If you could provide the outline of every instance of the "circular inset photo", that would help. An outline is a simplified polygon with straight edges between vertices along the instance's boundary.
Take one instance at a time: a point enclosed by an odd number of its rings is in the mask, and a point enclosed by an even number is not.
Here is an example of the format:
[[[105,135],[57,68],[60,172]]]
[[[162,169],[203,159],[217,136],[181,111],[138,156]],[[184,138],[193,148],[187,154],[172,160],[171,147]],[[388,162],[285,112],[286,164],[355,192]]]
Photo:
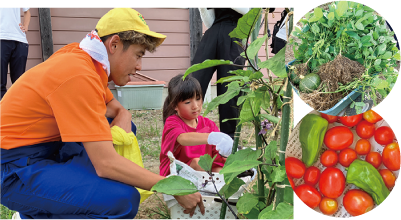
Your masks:
[[[315,8],[306,14],[297,23],[292,32],[286,48],[286,65],[288,76],[295,91],[303,101],[316,110],[333,116],[350,116],[362,113],[377,105],[389,94],[395,83],[398,76],[400,55],[398,43],[390,25],[382,15],[365,5],[350,1],[333,1]]]
[[[370,211],[383,202],[390,194],[398,177],[400,168],[400,149],[394,133],[389,125],[383,118],[371,109],[362,114],[346,117],[332,116],[314,111],[305,116],[292,132],[287,146],[285,164],[287,175],[297,196],[307,205],[314,210],[323,214],[335,217],[348,217],[361,215]]]

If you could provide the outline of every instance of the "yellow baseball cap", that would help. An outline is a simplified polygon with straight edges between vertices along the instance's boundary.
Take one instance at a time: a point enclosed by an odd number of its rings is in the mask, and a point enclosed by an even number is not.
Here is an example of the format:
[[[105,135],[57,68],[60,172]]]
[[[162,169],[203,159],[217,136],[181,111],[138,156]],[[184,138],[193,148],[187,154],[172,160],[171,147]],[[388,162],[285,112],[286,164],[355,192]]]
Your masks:
[[[116,8],[111,10],[101,17],[96,26],[97,31],[99,36],[101,37],[120,32],[133,30],[134,31],[142,33],[159,39],[157,46],[158,46],[163,42],[166,37],[165,35],[150,31],[149,27],[141,14],[135,10],[130,8]]]

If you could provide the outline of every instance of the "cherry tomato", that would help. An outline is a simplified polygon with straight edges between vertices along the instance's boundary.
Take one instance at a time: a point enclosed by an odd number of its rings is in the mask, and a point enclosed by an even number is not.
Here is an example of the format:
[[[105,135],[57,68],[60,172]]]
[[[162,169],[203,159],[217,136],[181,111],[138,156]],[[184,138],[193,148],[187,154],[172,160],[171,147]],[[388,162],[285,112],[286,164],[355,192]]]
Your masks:
[[[348,148],[341,150],[341,152],[339,154],[339,162],[342,166],[347,167],[349,167],[352,162],[356,159],[357,159],[357,155],[356,151],[350,148]]]
[[[320,171],[317,167],[313,166],[311,166],[307,168],[304,176],[304,181],[306,184],[314,186],[319,180],[320,175]]]
[[[289,177],[296,178],[302,178],[305,172],[306,168],[302,161],[297,158],[293,157],[287,157],[285,160],[285,162],[286,172]]]
[[[288,177],[289,182],[293,190],[295,189],[295,183],[294,183],[292,178],[290,177]]]
[[[357,125],[362,118],[363,117],[362,114],[357,114],[359,115],[349,116],[339,116],[339,119],[342,124],[349,127],[353,127],[353,126]]]
[[[319,208],[322,213],[326,215],[331,215],[335,213],[338,209],[338,203],[336,199],[330,199],[332,198],[323,197],[319,205]]]
[[[381,153],[375,152],[369,152],[366,157],[365,160],[375,167],[376,169],[380,166],[382,162],[382,158],[380,154]]]
[[[355,152],[356,150],[357,154],[362,155],[366,155],[370,152],[371,148],[371,145],[369,141],[365,139],[361,139],[357,141],[355,147]]]
[[[375,123],[376,123],[381,120],[382,120],[382,117],[378,114],[372,110],[369,110],[363,113],[363,119],[364,119],[369,122],[374,124]]]
[[[341,170],[337,168],[331,167],[327,167],[321,174],[319,182],[319,188],[321,193],[326,197],[334,199],[340,197],[343,192],[345,188],[345,177]]]
[[[400,169],[400,149],[398,143],[394,142],[385,146],[382,153],[382,159],[383,163],[388,169],[392,171],[396,171]]]
[[[321,117],[324,118],[330,123],[336,122],[338,120],[338,116],[334,116],[322,113],[321,112]]]
[[[359,137],[366,139],[367,139],[373,136],[375,132],[375,124],[373,124],[365,120],[361,120],[357,125],[355,130]]]
[[[313,209],[314,208],[315,208],[319,205],[321,200],[321,196],[317,189],[312,186],[305,184],[303,184],[299,186],[294,190],[297,196],[308,206]]]
[[[396,177],[390,170],[386,169],[380,169],[379,172],[383,179],[385,184],[389,190],[390,189],[393,188],[395,184]]]
[[[350,215],[355,216],[357,216],[365,213],[373,209],[374,205],[374,203],[372,197],[367,193],[359,189],[352,189],[347,192],[343,198],[343,203],[344,207]]]
[[[327,167],[331,167],[336,165],[338,161],[338,156],[336,152],[332,150],[327,150],[321,155],[320,160],[321,164]]]
[[[374,138],[377,143],[382,145],[386,145],[392,143],[395,137],[395,135],[391,128],[387,126],[382,126],[375,130]]]
[[[349,128],[344,126],[337,126],[329,129],[326,133],[324,139],[324,143],[329,149],[334,150],[341,150],[346,148],[350,146],[353,142],[353,134]]]

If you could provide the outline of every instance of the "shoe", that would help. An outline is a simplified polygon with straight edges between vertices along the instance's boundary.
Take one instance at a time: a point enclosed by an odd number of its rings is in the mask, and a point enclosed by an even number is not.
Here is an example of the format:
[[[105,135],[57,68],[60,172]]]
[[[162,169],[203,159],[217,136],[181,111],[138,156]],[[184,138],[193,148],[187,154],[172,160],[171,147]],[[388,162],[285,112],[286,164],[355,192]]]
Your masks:
[[[12,216],[11,220],[12,219],[21,219],[19,212],[15,212]]]

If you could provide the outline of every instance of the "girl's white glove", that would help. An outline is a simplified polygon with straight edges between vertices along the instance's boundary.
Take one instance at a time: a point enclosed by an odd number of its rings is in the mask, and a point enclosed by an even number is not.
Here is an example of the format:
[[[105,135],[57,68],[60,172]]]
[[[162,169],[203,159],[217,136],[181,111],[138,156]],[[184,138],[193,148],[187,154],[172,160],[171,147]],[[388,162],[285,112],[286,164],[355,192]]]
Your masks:
[[[208,144],[212,145],[216,145],[216,148],[222,156],[227,157],[231,154],[233,145],[233,141],[231,137],[228,135],[224,133],[220,132],[211,132],[208,137],[208,141],[207,139]]]

